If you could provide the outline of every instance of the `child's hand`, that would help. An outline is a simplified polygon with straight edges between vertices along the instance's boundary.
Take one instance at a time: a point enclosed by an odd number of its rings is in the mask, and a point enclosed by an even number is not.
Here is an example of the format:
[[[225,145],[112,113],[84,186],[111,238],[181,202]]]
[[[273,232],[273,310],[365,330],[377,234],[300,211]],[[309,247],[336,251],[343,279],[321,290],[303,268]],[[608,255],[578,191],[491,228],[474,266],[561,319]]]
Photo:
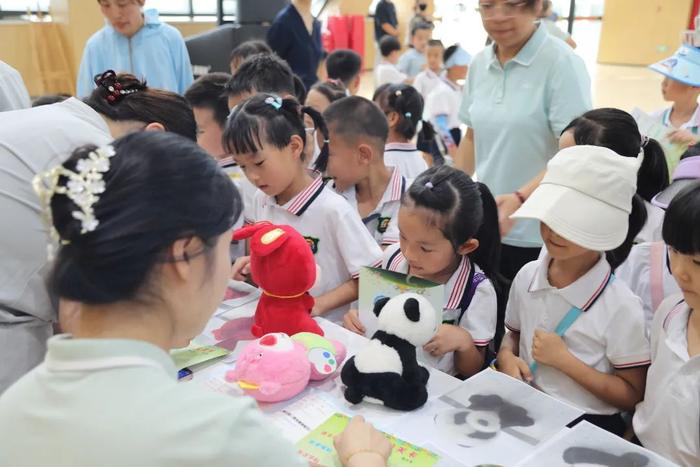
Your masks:
[[[675,130],[668,133],[669,140],[673,143],[686,145],[691,145],[697,143],[700,139],[698,137],[688,130],[682,129],[678,129],[680,130]]]
[[[353,309],[346,313],[343,318],[343,326],[347,329],[357,334],[365,336],[366,329],[360,320],[358,310]]]
[[[468,331],[458,326],[445,324],[442,324],[439,328],[437,333],[428,343],[424,345],[423,349],[435,357],[440,357],[448,352],[463,351],[468,350],[473,344],[472,337]]]
[[[236,259],[232,267],[232,279],[240,281],[246,281],[247,277],[250,273],[250,256],[244,256]]]
[[[532,358],[540,364],[560,369],[566,365],[567,360],[571,355],[562,338],[555,333],[550,333],[537,328],[533,337]]]
[[[530,383],[533,378],[532,374],[526,362],[519,357],[514,355],[509,349],[504,349],[499,352],[497,360],[497,366],[499,371],[513,378]]]

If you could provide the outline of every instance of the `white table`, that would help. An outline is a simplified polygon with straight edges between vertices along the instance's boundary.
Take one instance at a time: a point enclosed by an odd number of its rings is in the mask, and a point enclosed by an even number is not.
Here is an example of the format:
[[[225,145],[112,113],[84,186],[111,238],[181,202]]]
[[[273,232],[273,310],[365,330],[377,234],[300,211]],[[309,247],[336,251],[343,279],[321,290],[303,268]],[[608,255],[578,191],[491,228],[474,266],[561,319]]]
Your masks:
[[[429,400],[422,408],[409,413],[397,411],[380,405],[364,402],[353,406],[345,400],[343,393],[344,388],[337,372],[333,377],[321,382],[313,382],[301,393],[292,399],[274,404],[259,404],[262,411],[272,418],[284,424],[283,415],[288,408],[297,408],[306,404],[311,405],[308,414],[313,423],[321,423],[329,416],[328,412],[342,412],[348,415],[361,415],[380,429],[387,430],[401,419],[410,420],[411,416],[423,413],[430,413],[435,400],[456,388],[462,382],[456,378],[433,368],[429,368],[430,376],[428,383]],[[238,387],[224,381],[225,374],[235,366],[235,362],[247,341],[238,344],[231,355],[207,367],[195,369],[192,381],[184,384],[201,384],[212,390],[234,396],[243,394]],[[339,341],[347,348],[347,359],[355,354],[370,341],[365,337],[355,334],[332,322],[322,318],[316,318],[327,338]],[[214,344],[210,331],[219,327],[228,320],[249,317],[255,314],[256,300],[234,308],[222,309],[216,313],[202,335],[194,341],[200,344]],[[290,429],[286,430],[282,426],[285,435],[295,442],[299,434]],[[421,440],[409,440],[419,445]],[[451,462],[439,465],[456,465]],[[314,411],[318,412],[316,419]]]

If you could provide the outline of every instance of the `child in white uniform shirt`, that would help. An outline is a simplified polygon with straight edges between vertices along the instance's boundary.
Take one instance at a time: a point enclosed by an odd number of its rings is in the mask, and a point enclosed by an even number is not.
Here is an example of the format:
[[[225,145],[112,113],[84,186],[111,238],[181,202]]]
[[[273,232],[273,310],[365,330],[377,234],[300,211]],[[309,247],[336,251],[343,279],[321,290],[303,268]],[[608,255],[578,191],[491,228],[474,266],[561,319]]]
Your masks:
[[[426,51],[427,68],[419,73],[414,80],[413,85],[420,94],[426,99],[430,92],[437,86],[440,81],[440,75],[443,65],[443,55],[446,49],[440,40],[430,39],[428,43]]]
[[[641,302],[622,281],[615,279],[603,252],[619,248],[626,239],[639,161],[621,156],[606,148],[591,146],[576,146],[561,151],[549,162],[546,175],[541,184],[515,214],[515,218],[531,218],[541,221],[541,232],[548,254],[524,267],[516,276],[511,287],[505,322],[508,330],[496,362],[500,371],[531,383],[550,395],[585,411],[585,419],[620,436],[627,428],[619,412],[630,411],[643,397],[646,371],[649,361],[649,345],[644,333],[644,318]]]
[[[637,124],[632,115],[622,110],[613,108],[601,108],[589,111],[572,121],[563,131],[560,138],[559,147],[563,149],[575,145],[591,145],[605,147],[624,157],[636,157],[642,153],[644,157],[638,172],[637,183],[637,193],[643,200],[647,215],[641,231],[636,234],[635,243],[661,241],[661,227],[663,219],[663,210],[651,204],[652,198],[669,186],[669,174],[663,149],[656,140],[641,135]],[[621,258],[620,264],[626,258]]]
[[[331,190],[321,176],[307,171],[304,151],[306,136],[302,113],[308,115],[320,126],[322,118],[319,113],[308,107],[302,107],[293,99],[283,99],[271,94],[259,94],[238,105],[230,117],[224,136],[225,143],[246,176],[258,189],[251,205],[245,207],[245,220],[249,223],[264,221],[291,226],[307,239],[321,271],[317,283],[310,292],[317,301],[312,313],[340,321],[348,305],[358,298],[358,278],[361,267],[377,265],[381,258],[381,250],[363,224],[359,216],[343,198]],[[234,268],[234,276],[246,269],[249,257],[238,259]]]
[[[694,467],[700,465],[700,313],[700,237],[700,184],[694,182],[673,199],[667,210],[663,230],[664,241],[668,246],[671,271],[682,292],[667,299],[655,313],[651,330],[651,365],[649,369],[644,399],[637,407],[633,422],[635,433],[643,445],[685,467]]]
[[[426,97],[426,113],[429,120],[436,129],[448,153],[453,155],[461,140],[461,132],[458,114],[463,91],[459,81],[463,81],[467,77],[468,67],[471,62],[471,56],[458,45],[452,45],[444,52],[445,72],[440,78],[436,85]]]
[[[375,88],[378,88],[385,84],[399,84],[408,81],[408,75],[400,71],[396,65],[399,59],[401,48],[399,41],[395,37],[387,35],[380,40],[379,49],[383,59],[377,66]]]
[[[369,100],[359,97],[348,97],[333,103],[324,114],[330,133],[328,165],[328,175],[334,179],[334,189],[346,199],[359,213],[365,225],[380,246],[384,247],[399,241],[396,219],[402,195],[408,189],[408,182],[401,174],[399,168],[385,166],[383,153],[388,131],[387,120],[378,107]]]
[[[385,150],[384,159],[385,165],[398,167],[402,175],[408,178],[413,179],[428,168],[425,158],[414,142],[420,123],[422,127],[418,138],[428,145],[433,141],[435,134],[431,124],[422,120],[424,108],[424,100],[413,86],[402,84],[398,85],[388,85],[378,88],[373,97],[373,101],[379,106],[386,116],[389,124],[389,133]]]
[[[627,260],[616,272],[621,279],[627,283],[635,294],[641,298],[644,304],[648,332],[652,321],[654,313],[666,297],[680,293],[677,283],[672,279],[669,263],[667,249],[663,241],[639,244],[633,247]],[[696,151],[686,151],[673,175],[673,183],[665,190],[657,195],[651,202],[660,209],[666,209],[675,196],[684,188],[700,179],[700,156],[696,156]]]
[[[405,195],[399,213],[400,244],[387,247],[382,264],[384,269],[412,275],[445,285],[445,301],[443,311],[443,323],[435,337],[423,349],[439,359],[438,368],[443,371],[469,377],[482,369],[487,348],[491,341],[502,337],[502,321],[499,317],[499,298],[496,292],[502,290],[498,280],[497,268],[500,251],[497,208],[493,197],[485,185],[473,182],[465,173],[445,165],[429,169],[416,179]],[[353,310],[347,314],[344,320],[345,327],[355,332],[365,333],[357,312]]]

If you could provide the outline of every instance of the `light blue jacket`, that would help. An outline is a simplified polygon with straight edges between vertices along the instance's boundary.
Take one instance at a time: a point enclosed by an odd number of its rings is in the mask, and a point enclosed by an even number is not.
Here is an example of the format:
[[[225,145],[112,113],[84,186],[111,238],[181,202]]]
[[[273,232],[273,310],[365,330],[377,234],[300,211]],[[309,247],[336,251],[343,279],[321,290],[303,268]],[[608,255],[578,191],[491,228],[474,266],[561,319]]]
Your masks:
[[[157,9],[144,10],[144,25],[133,37],[128,38],[114,30],[111,25],[107,25],[90,37],[86,44],[79,72],[77,86],[77,97],[87,97],[94,88],[94,76],[110,69],[118,72],[129,72],[146,81],[150,87],[164,89],[183,94],[193,81],[193,75],[189,57],[183,38],[177,29],[159,21]]]

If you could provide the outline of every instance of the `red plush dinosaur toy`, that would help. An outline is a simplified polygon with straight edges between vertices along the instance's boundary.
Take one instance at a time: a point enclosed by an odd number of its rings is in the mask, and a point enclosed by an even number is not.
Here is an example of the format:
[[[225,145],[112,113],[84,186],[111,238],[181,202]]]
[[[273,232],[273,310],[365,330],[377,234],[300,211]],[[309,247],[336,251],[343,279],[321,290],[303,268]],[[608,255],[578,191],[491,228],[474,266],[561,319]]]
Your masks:
[[[262,294],[257,306],[254,322],[251,331],[256,338],[269,333],[281,332],[291,335],[301,332],[310,332],[320,335],[324,334],[319,325],[310,316],[315,300],[307,291],[312,288],[316,280],[316,266],[313,254],[306,240],[294,229],[287,225],[275,225],[268,222],[261,222],[235,230],[233,240],[250,239],[250,264],[252,279],[260,287]]]

